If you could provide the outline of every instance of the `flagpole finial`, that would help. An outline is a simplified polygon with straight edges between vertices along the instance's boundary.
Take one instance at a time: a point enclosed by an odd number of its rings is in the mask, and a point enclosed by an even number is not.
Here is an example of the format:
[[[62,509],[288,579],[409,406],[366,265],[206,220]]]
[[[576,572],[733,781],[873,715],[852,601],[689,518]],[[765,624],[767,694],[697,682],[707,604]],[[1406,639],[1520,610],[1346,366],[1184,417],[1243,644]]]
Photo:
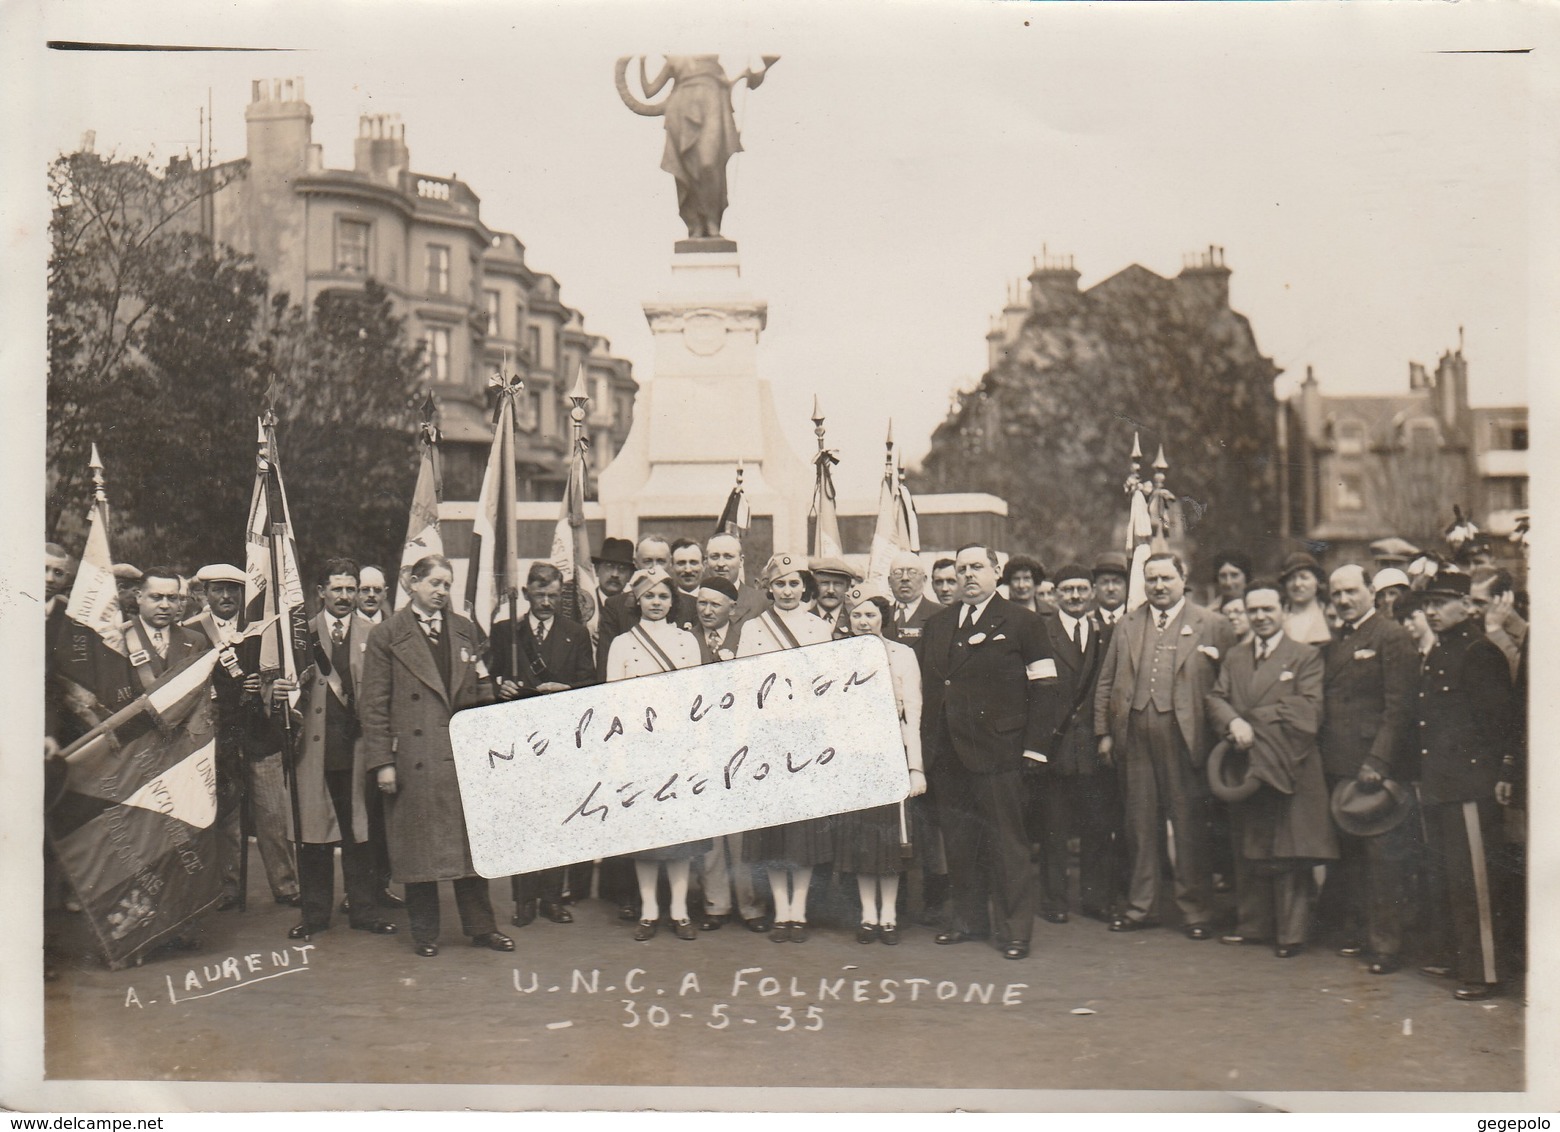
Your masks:
[[[567,394],[571,404],[570,418],[577,426],[582,424],[586,415],[586,410],[590,400],[585,379],[584,365],[582,361],[577,368],[575,383]]]
[[[95,502],[106,506],[107,498],[105,489],[106,485],[103,465],[95,442],[92,442],[91,449],[89,467],[93,485]]]
[[[426,390],[424,399],[421,407],[422,419],[420,434],[422,442],[427,445],[437,445],[441,437],[437,422],[439,414],[438,403],[430,386]]]
[[[819,396],[815,393],[813,402],[811,418],[816,425],[820,425],[825,418],[821,410]]]
[[[1163,443],[1161,441],[1156,458],[1152,465],[1156,470],[1167,471],[1169,466],[1165,454]]]
[[[743,461],[739,458],[736,469],[736,486],[738,490],[742,489],[744,474],[744,468]]]
[[[92,441],[90,453],[89,469],[97,473],[101,473],[104,468],[96,443]]]
[[[1132,460],[1141,460],[1143,455],[1141,448],[1139,433],[1134,430],[1134,441],[1131,456]]]

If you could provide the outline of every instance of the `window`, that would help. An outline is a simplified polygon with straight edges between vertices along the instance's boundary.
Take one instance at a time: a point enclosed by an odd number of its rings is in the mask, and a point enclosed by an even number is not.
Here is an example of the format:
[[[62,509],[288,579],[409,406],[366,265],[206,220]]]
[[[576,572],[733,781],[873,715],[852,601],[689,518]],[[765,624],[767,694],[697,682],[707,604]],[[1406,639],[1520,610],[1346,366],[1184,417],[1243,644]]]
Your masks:
[[[1433,454],[1439,448],[1439,433],[1434,421],[1419,419],[1408,423],[1406,433],[1406,445],[1410,452],[1417,455]]]
[[[360,275],[366,275],[369,270],[369,259],[371,226],[368,222],[343,218],[338,218],[336,232],[336,245],[335,268],[338,273]]]
[[[1528,507],[1528,480],[1524,477],[1498,477],[1489,479],[1486,484],[1487,506],[1490,511],[1508,511],[1523,510]]]
[[[490,337],[500,337],[500,306],[501,296],[497,290],[487,289],[484,293],[487,317],[486,334]]]
[[[526,401],[526,410],[522,419],[522,426],[525,431],[537,431],[542,419],[542,396],[540,390],[528,390]]]
[[[1346,473],[1339,476],[1335,498],[1337,510],[1341,512],[1356,512],[1364,510],[1363,483],[1360,474]]]
[[[541,332],[538,326],[533,325],[526,328],[526,348],[528,355],[528,361],[531,367],[538,368],[542,365],[541,348]]]
[[[429,380],[437,382],[446,382],[450,380],[451,331],[446,328],[434,328],[426,331],[424,339],[426,374]]]
[[[450,249],[446,246],[429,244],[427,248],[427,273],[428,277],[427,288],[430,294],[447,295],[450,289]]]
[[[1528,429],[1526,423],[1494,421],[1490,425],[1490,437],[1489,446],[1491,450],[1527,451],[1528,447]]]
[[[1363,423],[1356,420],[1347,420],[1339,423],[1336,430],[1336,450],[1339,455],[1361,455],[1366,449],[1366,431]]]

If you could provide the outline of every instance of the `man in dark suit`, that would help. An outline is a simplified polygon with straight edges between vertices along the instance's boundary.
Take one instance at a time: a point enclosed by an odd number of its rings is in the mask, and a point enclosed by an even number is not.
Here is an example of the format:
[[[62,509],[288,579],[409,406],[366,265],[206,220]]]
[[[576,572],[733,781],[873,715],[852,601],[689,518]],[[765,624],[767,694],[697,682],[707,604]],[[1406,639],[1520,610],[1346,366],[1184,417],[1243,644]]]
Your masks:
[[[724,578],[738,589],[738,597],[730,619],[733,623],[740,624],[766,611],[771,606],[766,591],[745,577],[745,555],[741,541],[735,535],[720,533],[710,537],[705,543],[705,563],[707,575]]]
[[[1418,778],[1405,751],[1419,671],[1419,656],[1406,630],[1374,608],[1374,595],[1361,566],[1350,564],[1333,571],[1329,584],[1330,596],[1343,625],[1324,648],[1324,714],[1320,746],[1329,794],[1342,782],[1351,778],[1370,789],[1388,778],[1407,784]],[[1343,932],[1340,955],[1363,956],[1371,974],[1388,974],[1399,969],[1402,946],[1402,906],[1408,902],[1406,866],[1413,852],[1412,825],[1406,822],[1378,836],[1356,837],[1338,827],[1340,858],[1329,870],[1317,910],[1322,923],[1338,923]]]
[[[1125,911],[1110,924],[1111,931],[1125,932],[1152,926],[1158,903],[1166,818],[1173,825],[1175,898],[1189,939],[1212,939],[1204,769],[1211,744],[1206,731],[1205,701],[1214,684],[1220,662],[1236,641],[1229,621],[1185,599],[1185,569],[1179,557],[1166,551],[1149,555],[1143,566],[1147,602],[1122,618],[1112,636],[1097,685],[1093,722],[1100,756],[1119,769],[1131,866]]]
[[[1249,773],[1258,783],[1255,794],[1231,805],[1238,914],[1235,932],[1221,938],[1224,944],[1243,944],[1273,941],[1278,958],[1291,958],[1304,948],[1315,898],[1314,866],[1338,855],[1317,740],[1323,705],[1323,660],[1318,650],[1287,637],[1277,583],[1253,583],[1244,596],[1254,639],[1251,645],[1237,644],[1223,659],[1217,681],[1207,700],[1209,728],[1249,758]]]
[[[907,551],[899,553],[890,563],[888,584],[895,602],[894,623],[900,641],[914,648],[918,646],[926,624],[942,607],[925,597],[926,573],[917,554]]]
[[[602,608],[598,623],[596,683],[605,682],[607,661],[612,640],[638,623],[640,610],[631,593],[626,590],[606,601]],[[669,541],[658,534],[646,534],[641,537],[635,549],[635,570],[658,568],[668,571],[671,551]],[[667,621],[694,632],[698,624],[696,602],[692,595],[679,591],[674,584],[673,605]]]
[[[349,559],[333,558],[324,562],[316,588],[321,610],[309,626],[314,663],[303,675],[301,706],[304,724],[298,737],[299,755],[294,781],[299,803],[298,867],[302,899],[302,921],[290,931],[289,938],[304,939],[329,928],[334,901],[335,846],[339,845],[351,929],[380,934],[395,934],[395,925],[377,916],[372,855],[369,848],[365,798],[366,772],[360,747],[356,699],[362,679],[362,659],[372,627],[357,611],[358,565]]]
[[[529,608],[516,627],[508,620],[494,623],[487,667],[505,698],[555,693],[598,683],[589,632],[583,624],[559,613],[563,586],[562,573],[550,563],[538,560],[530,566],[524,592]],[[533,922],[538,911],[554,923],[572,923],[573,917],[563,898],[568,881],[568,866],[562,866],[511,877],[511,890],[517,908],[511,922],[520,928]]]
[[[955,560],[960,584],[960,604],[943,609],[926,624],[920,651],[923,691],[922,735],[929,790],[936,800],[949,868],[953,916],[950,929],[936,936],[938,944],[955,944],[986,935],[988,922],[1006,959],[1023,959],[1028,953],[1034,918],[1034,885],[1024,819],[1022,772],[1025,758],[1043,761],[1057,721],[1057,671],[1040,617],[997,596],[997,558],[991,549],[977,545],[961,548]]]
[[[1486,637],[1473,610],[1470,577],[1442,569],[1425,588],[1425,617],[1438,639],[1424,663],[1415,707],[1421,766],[1420,791],[1428,849],[1436,954],[1426,973],[1459,978],[1455,996],[1466,1001],[1486,998],[1498,991],[1499,980],[1492,909],[1501,902],[1492,888],[1488,854],[1495,845],[1499,818],[1497,793],[1508,796],[1516,759],[1520,720],[1506,656]]]
[[[1096,618],[1103,627],[1114,627],[1126,613],[1125,606],[1128,589],[1128,562],[1125,554],[1119,551],[1110,551],[1098,555],[1091,572],[1095,590]]]
[[[129,663],[134,673],[138,689],[143,692],[158,678],[211,646],[204,636],[177,624],[183,609],[182,583],[179,575],[171,567],[150,567],[143,573],[135,593],[135,614],[126,626],[125,639]]]
[[[1107,922],[1114,907],[1122,851],[1121,808],[1115,777],[1099,760],[1094,733],[1093,704],[1098,676],[1111,634],[1089,615],[1095,595],[1089,570],[1074,563],[1061,568],[1054,579],[1059,601],[1058,612],[1041,617],[1058,674],[1056,694],[1061,714],[1047,748],[1048,762],[1028,767],[1029,806],[1040,848],[1040,915],[1052,924],[1068,922],[1068,842],[1073,836],[1079,839],[1080,906],[1084,915]]]

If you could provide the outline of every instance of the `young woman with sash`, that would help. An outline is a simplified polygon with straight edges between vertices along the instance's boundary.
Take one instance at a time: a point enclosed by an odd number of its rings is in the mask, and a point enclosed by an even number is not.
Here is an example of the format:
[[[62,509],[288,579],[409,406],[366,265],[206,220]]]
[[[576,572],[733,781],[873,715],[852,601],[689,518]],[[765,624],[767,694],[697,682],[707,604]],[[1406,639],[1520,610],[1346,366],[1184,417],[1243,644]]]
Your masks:
[[[627,585],[639,610],[639,621],[611,641],[607,664],[607,680],[613,681],[700,665],[698,638],[666,620],[674,604],[673,580],[663,568],[656,566],[635,573]],[[660,917],[658,899],[659,877],[664,864],[670,890],[670,915],[676,936],[684,940],[697,939],[698,931],[687,911],[691,859],[708,852],[714,843],[707,839],[658,848],[634,854],[634,864],[641,897],[641,918],[632,934],[636,941],[647,941],[656,934]]]
[[[865,945],[879,940],[888,945],[898,944],[897,904],[900,876],[907,864],[910,827],[908,801],[841,814],[836,820],[835,866],[839,871],[856,873],[862,913],[856,941]],[[920,726],[922,697],[919,661],[913,649],[898,642],[891,615],[895,606],[887,590],[874,583],[863,583],[849,591],[844,602],[852,636],[874,635],[884,639],[897,703],[912,798],[927,791],[921,751]]]
[[[804,942],[808,891],[814,866],[828,863],[834,855],[830,819],[819,817],[754,831],[751,858],[765,863],[775,905],[775,924],[769,938],[776,942]],[[760,580],[772,603],[768,609],[744,623],[737,656],[753,656],[832,640],[832,626],[802,606],[807,586],[804,557],[784,553],[773,555]]]

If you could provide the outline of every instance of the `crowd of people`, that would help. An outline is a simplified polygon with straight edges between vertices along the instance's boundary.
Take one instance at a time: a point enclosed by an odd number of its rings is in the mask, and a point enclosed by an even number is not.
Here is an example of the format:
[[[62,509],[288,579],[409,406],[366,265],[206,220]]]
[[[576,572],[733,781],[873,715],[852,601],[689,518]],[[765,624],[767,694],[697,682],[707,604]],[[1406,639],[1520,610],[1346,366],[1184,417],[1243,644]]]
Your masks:
[[[636,543],[607,537],[593,560],[599,587],[590,624],[565,614],[565,578],[547,561],[530,565],[516,619],[496,621],[490,639],[453,607],[451,562],[429,554],[403,576],[409,601],[391,612],[384,569],[331,557],[313,579],[312,663],[296,680],[266,677],[230,662],[242,632],[243,570],[217,562],[186,578],[167,568],[118,566],[131,691],[204,649],[228,650],[212,675],[221,787],[241,792],[273,899],[301,910],[291,938],[311,939],[344,911],[350,929],[395,936],[401,911],[417,955],[439,954],[439,882],[451,881],[462,932],[479,948],[515,950],[472,863],[449,738],[448,719],[460,709],[869,634],[883,640],[900,714],[909,802],[758,829],[510,878],[514,927],[574,920],[571,906],[594,896],[609,902],[637,941],[743,927],[776,942],[805,943],[819,884],[852,909],[859,943],[897,945],[912,914],[946,947],[985,939],[1009,960],[1028,956],[1037,925],[1086,916],[1122,933],[1173,923],[1189,940],[1267,946],[1281,959],[1321,943],[1382,976],[1408,965],[1453,982],[1458,999],[1488,998],[1518,967],[1525,892],[1508,850],[1522,819],[1527,673],[1525,602],[1508,571],[1477,560],[1409,570],[1347,563],[1326,572],[1310,554],[1292,554],[1274,580],[1258,578],[1246,553],[1222,551],[1208,563],[1204,606],[1176,553],[1107,554],[1049,572],[1037,557],[972,545],[929,563],[908,551],[893,559],[884,582],[866,581],[846,560],[777,553],[755,572],[731,533],[698,540],[645,534]],[[73,561],[55,545],[46,546],[49,640],[64,622]],[[49,679],[46,750],[57,753],[87,726]],[[225,828],[223,913],[242,907],[239,860],[247,851],[237,813]],[[337,846],[345,899],[335,900]]]

